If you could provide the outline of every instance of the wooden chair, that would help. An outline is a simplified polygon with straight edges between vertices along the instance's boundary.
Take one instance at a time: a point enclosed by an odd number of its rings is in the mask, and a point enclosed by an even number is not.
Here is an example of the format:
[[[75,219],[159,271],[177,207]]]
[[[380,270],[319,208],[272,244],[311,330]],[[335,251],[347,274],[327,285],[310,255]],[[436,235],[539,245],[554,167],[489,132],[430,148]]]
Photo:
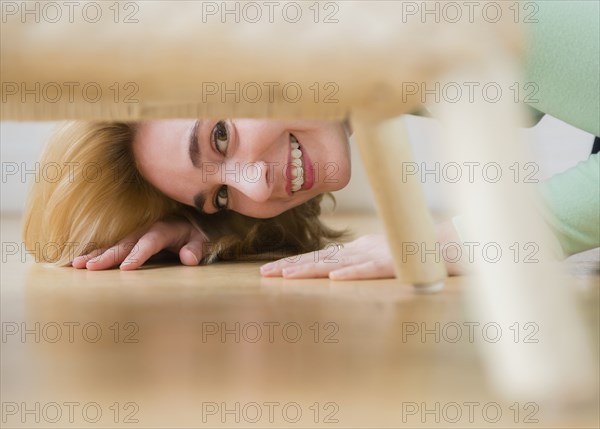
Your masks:
[[[423,93],[407,92],[407,83],[435,87],[436,82],[495,82],[505,89],[519,80],[519,62],[522,51],[521,32],[507,3],[493,1],[505,18],[494,23],[476,11],[473,23],[465,18],[456,23],[444,15],[445,2],[427,2],[431,14],[418,10],[422,2],[359,2],[283,3],[271,11],[262,10],[259,20],[255,9],[242,2],[232,2],[227,12],[220,9],[224,2],[155,2],[123,3],[115,9],[102,9],[104,17],[94,24],[94,10],[76,10],[72,24],[66,18],[51,23],[40,8],[40,23],[22,12],[18,3],[3,4],[2,45],[2,120],[54,120],[63,119],[130,120],[199,117],[312,118],[340,120],[350,117],[375,197],[377,209],[389,237],[399,280],[416,285],[418,291],[440,291],[446,275],[443,260],[427,252],[435,247],[434,229],[418,176],[403,178],[397,165],[413,160],[401,115],[421,108]],[[515,323],[535,322],[539,329],[539,344],[533,345],[507,339],[483,345],[482,351],[495,386],[510,399],[567,400],[590,387],[591,354],[572,298],[564,286],[565,275],[544,249],[553,248],[549,237],[531,206],[531,190],[505,177],[497,183],[468,183],[457,196],[462,210],[473,215],[464,232],[482,242],[535,243],[540,250],[538,264],[524,264],[505,259],[497,263],[480,263],[478,276],[468,291],[474,320],[495,322],[506,330]],[[444,124],[448,148],[471,161],[496,162],[506,166],[523,159],[516,129],[521,120],[519,107],[510,96],[493,102],[463,98],[457,102],[442,100],[430,108]],[[408,256],[407,243],[418,247]]]

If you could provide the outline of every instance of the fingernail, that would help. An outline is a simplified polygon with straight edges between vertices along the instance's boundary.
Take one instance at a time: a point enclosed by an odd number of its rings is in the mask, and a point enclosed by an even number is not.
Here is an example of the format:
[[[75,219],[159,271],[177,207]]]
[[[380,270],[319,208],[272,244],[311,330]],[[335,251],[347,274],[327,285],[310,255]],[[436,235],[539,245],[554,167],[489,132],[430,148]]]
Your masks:
[[[287,267],[289,268],[284,268],[282,271],[282,273],[284,276],[289,275],[291,275],[298,272],[299,271],[297,267]]]
[[[334,280],[340,280],[345,278],[346,274],[347,273],[343,270],[336,270],[338,271],[333,271],[329,273],[329,279]]]
[[[266,273],[270,273],[276,271],[277,271],[277,266],[274,264],[268,264],[260,267],[260,272],[264,274]]]

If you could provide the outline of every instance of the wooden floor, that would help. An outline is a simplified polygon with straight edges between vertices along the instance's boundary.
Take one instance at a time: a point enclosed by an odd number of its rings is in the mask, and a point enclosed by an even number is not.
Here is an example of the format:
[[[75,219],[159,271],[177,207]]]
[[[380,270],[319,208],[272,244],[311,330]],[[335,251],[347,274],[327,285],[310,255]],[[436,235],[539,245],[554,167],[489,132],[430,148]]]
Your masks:
[[[20,243],[18,218],[5,217],[2,221],[2,344],[1,361],[2,427],[126,427],[130,428],[255,427],[599,427],[597,395],[577,408],[558,409],[541,404],[517,402],[498,397],[487,379],[477,350],[478,332],[471,343],[465,334],[458,342],[450,341],[444,326],[463,326],[469,319],[464,306],[464,278],[449,278],[443,291],[432,295],[417,295],[411,286],[392,280],[352,282],[268,279],[260,277],[257,263],[231,263],[200,267],[154,266],[131,272],[90,272],[68,268],[50,268],[15,255],[10,243]],[[597,250],[570,261],[572,284],[582,302],[582,311],[591,328],[593,348],[598,351],[599,260]],[[330,218],[331,225],[351,227],[357,234],[382,231],[375,217],[354,215]],[[424,337],[411,334],[422,327],[434,331]]]

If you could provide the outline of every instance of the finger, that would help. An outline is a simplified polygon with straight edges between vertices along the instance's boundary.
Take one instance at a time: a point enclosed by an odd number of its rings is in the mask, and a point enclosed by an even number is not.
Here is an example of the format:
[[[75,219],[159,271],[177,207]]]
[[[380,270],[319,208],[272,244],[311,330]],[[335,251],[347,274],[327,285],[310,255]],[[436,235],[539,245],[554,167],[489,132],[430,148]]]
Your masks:
[[[375,279],[394,278],[395,274],[392,259],[386,259],[384,260],[374,260],[334,270],[329,273],[329,278],[332,280],[354,280]]]
[[[191,229],[189,222],[158,222],[152,226],[150,230],[139,239],[137,248],[123,261],[120,268],[124,270],[131,270],[137,268],[147,261],[150,257],[164,249],[179,253],[181,262],[186,265],[197,265],[203,256],[203,243],[207,239],[201,232]]]
[[[115,245],[109,248],[102,253],[87,261],[86,266],[87,270],[103,270],[112,268],[118,265],[124,260],[136,243],[136,240],[124,239]]]
[[[133,270],[138,268],[146,262],[151,257],[162,250],[170,246],[174,237],[162,229],[153,227],[137,241],[123,259],[120,265],[120,270]]]
[[[317,263],[319,262],[319,251],[315,251],[299,255],[291,256],[268,263],[260,267],[261,274],[266,277],[273,277],[282,276],[282,270],[286,268],[296,267],[304,264]]]
[[[86,268],[86,265],[88,261],[95,258],[103,253],[108,249],[104,248],[102,249],[96,249],[89,253],[84,255],[81,255],[73,259],[72,264],[73,267],[77,269],[82,269]]]
[[[318,278],[327,278],[330,272],[339,269],[343,267],[355,265],[361,263],[354,257],[347,256],[334,259],[325,259],[316,263],[309,263],[288,267],[282,269],[282,276],[287,279]]]
[[[192,241],[181,248],[179,252],[180,261],[185,265],[192,266],[198,265],[203,256],[203,249],[201,241]]]
[[[206,249],[208,238],[200,231],[192,229],[186,239],[187,243],[179,249],[179,254],[180,260],[184,265],[193,266],[197,266],[206,252]]]

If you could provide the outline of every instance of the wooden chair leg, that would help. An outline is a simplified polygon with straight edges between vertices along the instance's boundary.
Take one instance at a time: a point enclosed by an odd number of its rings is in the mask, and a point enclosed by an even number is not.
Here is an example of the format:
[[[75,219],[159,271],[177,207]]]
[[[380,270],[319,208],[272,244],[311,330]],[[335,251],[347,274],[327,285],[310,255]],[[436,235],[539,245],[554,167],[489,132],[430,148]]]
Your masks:
[[[359,117],[352,118],[354,132],[362,160],[365,166],[374,195],[379,216],[383,221],[394,260],[396,274],[399,279],[415,285],[419,291],[433,292],[442,289],[446,273],[444,262],[439,258],[440,252],[436,250],[436,240],[433,221],[428,209],[418,176],[414,175],[402,175],[402,164],[413,160],[407,133],[403,120],[399,118],[378,121]]]
[[[467,290],[471,316],[482,325],[490,323],[502,330],[502,337],[495,341],[480,342],[485,366],[497,391],[511,401],[528,400],[564,403],[589,398],[594,388],[595,372],[591,350],[586,335],[586,328],[578,313],[568,277],[552,253],[554,242],[536,206],[535,186],[516,179],[510,166],[525,164],[524,144],[519,141],[520,106],[506,93],[499,101],[491,102],[482,99],[439,105],[437,112],[444,126],[443,135],[448,150],[480,165],[493,162],[500,166],[501,178],[493,181],[480,179],[465,184],[459,195],[461,210],[468,216],[462,240],[479,243],[479,249],[491,243],[503,252],[501,257],[489,260],[476,253],[477,276],[470,277],[473,282]],[[493,82],[503,89],[519,81],[515,66],[497,50],[492,50],[489,59],[483,58],[478,73],[465,69],[444,79],[449,82]],[[525,259],[525,245],[536,251],[529,260]]]

